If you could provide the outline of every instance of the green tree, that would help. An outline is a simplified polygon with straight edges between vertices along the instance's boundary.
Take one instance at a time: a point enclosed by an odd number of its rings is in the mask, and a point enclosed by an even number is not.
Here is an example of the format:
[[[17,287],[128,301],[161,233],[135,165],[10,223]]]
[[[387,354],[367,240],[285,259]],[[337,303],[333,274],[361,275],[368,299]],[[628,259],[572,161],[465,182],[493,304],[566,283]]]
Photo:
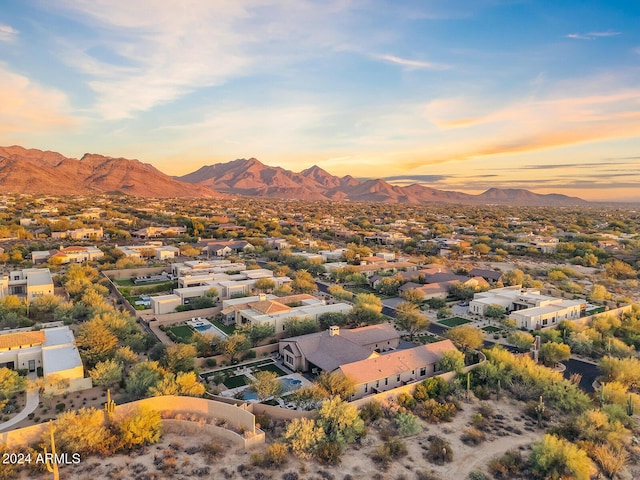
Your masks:
[[[504,307],[500,305],[496,304],[491,304],[485,308],[484,317],[499,319],[503,318],[506,313],[506,311]]]
[[[595,471],[594,465],[584,450],[566,440],[553,435],[546,434],[541,441],[534,443],[530,457],[530,461],[533,474],[538,478],[543,479],[562,479],[589,480]]]
[[[83,407],[78,410],[65,411],[60,414],[54,424],[55,428],[55,441],[59,452],[78,453],[82,455],[101,454],[108,454],[114,449],[115,439],[104,424],[104,412],[93,408],[85,408]],[[45,442],[47,441],[45,434]]]
[[[295,293],[310,293],[316,290],[316,285],[312,275],[308,272],[304,270],[299,270],[294,273],[292,282],[291,283],[291,287]]]
[[[471,350],[476,350],[483,344],[484,338],[484,333],[478,328],[467,325],[461,325],[450,329],[445,333],[445,337],[449,339],[461,350],[466,353]]]
[[[204,394],[206,390],[205,386],[198,381],[195,372],[180,372],[176,374],[172,373],[168,373],[154,386],[150,387],[149,392],[150,396],[175,395],[182,395],[187,396],[200,397]]]
[[[322,426],[318,425],[314,419],[301,418],[297,418],[289,422],[283,435],[295,455],[303,459],[308,459],[313,457],[317,445],[324,439],[325,433]]]
[[[429,321],[427,317],[423,315],[415,304],[407,302],[402,302],[396,308],[396,325],[407,332],[410,337],[411,342],[416,333],[426,330],[429,325]]]
[[[446,306],[445,306],[438,308],[436,315],[438,319],[448,318],[452,316],[454,314],[453,313],[452,309]]]
[[[519,351],[523,352],[531,350],[534,341],[534,337],[530,334],[525,332],[514,332],[507,337],[507,341],[511,344],[515,346]]]
[[[147,396],[151,388],[155,387],[162,379],[166,372],[164,371],[156,361],[145,361],[134,365],[129,372],[125,382],[127,391],[133,398],[141,398]]]
[[[16,371],[3,367],[0,370],[0,412],[3,410],[8,401],[14,394],[25,390],[27,383],[25,377],[19,375]]]
[[[318,322],[321,328],[325,330],[332,326],[342,326],[348,323],[348,319],[347,315],[339,312],[328,312],[323,314],[318,317]]]
[[[217,348],[220,342],[220,337],[213,334],[195,331],[192,335],[189,341],[194,346],[199,357],[207,357],[213,355]]]
[[[262,292],[268,292],[273,291],[274,288],[275,290],[276,285],[275,281],[272,280],[268,278],[261,278],[255,281],[254,288]]]
[[[458,372],[462,372],[464,365],[464,354],[456,350],[453,350],[444,352],[441,358],[436,365],[436,371],[448,372],[453,371]]]
[[[282,395],[284,389],[278,378],[276,373],[269,371],[259,371],[254,374],[254,379],[250,384],[250,388],[255,391],[260,401],[263,401],[270,397],[278,397]]]
[[[383,307],[382,302],[380,298],[373,294],[367,293],[356,294],[355,300],[355,304],[356,308],[366,308],[374,311],[380,313]]]
[[[168,370],[175,373],[193,371],[195,367],[195,357],[197,353],[195,346],[188,344],[175,344],[168,347],[166,351],[166,366]]]
[[[123,449],[130,450],[145,445],[157,443],[160,439],[162,432],[162,422],[160,413],[147,407],[139,407],[120,421],[118,427],[120,442]]]
[[[348,323],[355,325],[369,325],[378,324],[384,321],[384,316],[379,312],[374,309],[369,308],[365,307],[355,307],[349,312],[348,317]]]
[[[99,319],[95,319],[84,323],[78,328],[76,339],[76,344],[84,359],[87,366],[91,367],[102,361],[106,360],[112,357],[118,344],[118,339],[114,333]]]
[[[352,442],[365,432],[364,421],[360,418],[358,408],[342,400],[337,395],[322,403],[317,415],[316,421],[323,429],[327,440],[341,445],[345,445]]]
[[[405,301],[414,303],[418,304],[424,300],[424,294],[419,290],[415,288],[411,288],[403,291],[400,295]]]
[[[285,321],[283,326],[284,326],[285,337],[293,337],[315,332],[318,331],[318,325],[314,319],[307,317],[303,318],[293,317]]]
[[[258,324],[252,325],[246,330],[246,334],[250,341],[253,346],[257,346],[261,342],[275,335],[275,328],[273,325],[266,323],[262,323]]]
[[[97,385],[106,387],[110,387],[120,382],[123,377],[123,365],[113,359],[109,359],[98,363],[96,365],[89,373],[94,385]]]
[[[336,371],[332,372],[323,371],[314,381],[315,386],[321,390],[325,398],[336,396],[343,400],[347,401],[351,395],[355,394],[355,385],[353,381],[340,372]]]
[[[233,363],[237,360],[237,357],[251,348],[251,343],[244,334],[235,333],[220,342],[220,353],[228,357],[230,362]]]
[[[539,356],[540,360],[547,366],[553,366],[562,361],[569,360],[571,355],[570,345],[559,343],[548,342],[541,345]]]
[[[346,290],[340,285],[333,285],[328,288],[328,293],[340,300],[351,300],[353,297],[353,293]]]

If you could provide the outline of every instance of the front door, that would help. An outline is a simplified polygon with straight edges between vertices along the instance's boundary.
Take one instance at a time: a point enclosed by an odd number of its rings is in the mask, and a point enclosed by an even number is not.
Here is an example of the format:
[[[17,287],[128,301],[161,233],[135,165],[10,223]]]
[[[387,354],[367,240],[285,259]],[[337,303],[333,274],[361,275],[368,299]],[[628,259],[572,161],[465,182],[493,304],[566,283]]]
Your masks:
[[[29,372],[34,372],[36,368],[35,365],[35,360],[29,360],[28,363],[28,368]]]

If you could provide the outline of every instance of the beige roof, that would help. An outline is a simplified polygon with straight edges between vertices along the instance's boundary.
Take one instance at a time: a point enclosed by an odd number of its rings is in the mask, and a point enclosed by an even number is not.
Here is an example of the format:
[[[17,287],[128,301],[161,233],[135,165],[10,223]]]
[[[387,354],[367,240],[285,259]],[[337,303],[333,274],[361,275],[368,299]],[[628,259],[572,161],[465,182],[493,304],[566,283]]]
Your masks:
[[[381,323],[383,324],[372,325],[354,329],[341,329],[339,334],[351,341],[361,346],[371,345],[397,339],[399,338],[399,334],[390,323]]]
[[[342,365],[338,368],[342,373],[354,381],[356,385],[370,382],[390,377],[415,370],[422,367],[436,364],[443,356],[444,352],[457,350],[450,340],[446,340],[409,349],[396,351],[373,358]]]
[[[33,345],[42,345],[45,341],[45,333],[42,331],[33,331],[31,332],[20,332],[0,335],[0,350],[13,348],[26,347]]]
[[[292,308],[277,301],[273,300],[260,300],[262,301],[252,302],[248,304],[249,307],[264,314],[273,314],[292,310],[290,309]]]
[[[309,300],[317,298],[309,294],[295,294],[297,295],[292,295],[280,297],[277,300],[277,302],[286,305],[293,303],[301,302],[304,300]]]
[[[341,335],[337,335],[331,336],[328,331],[321,332],[310,334],[283,340],[284,343],[290,344],[294,344],[304,357],[313,364],[323,370],[332,371],[339,367],[341,364],[354,362],[378,355],[378,354],[362,346],[356,344],[347,338]]]

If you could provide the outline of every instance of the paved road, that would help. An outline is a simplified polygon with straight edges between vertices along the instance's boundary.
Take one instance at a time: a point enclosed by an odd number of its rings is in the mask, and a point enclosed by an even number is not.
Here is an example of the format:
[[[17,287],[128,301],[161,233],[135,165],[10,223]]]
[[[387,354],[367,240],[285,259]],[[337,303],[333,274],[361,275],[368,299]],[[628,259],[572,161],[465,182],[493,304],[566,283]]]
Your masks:
[[[564,362],[563,362],[567,367],[564,373],[565,378],[569,378],[572,374],[577,373],[582,375],[582,377],[579,386],[585,391],[589,393],[594,392],[593,383],[600,374],[597,365],[577,359],[573,358]]]

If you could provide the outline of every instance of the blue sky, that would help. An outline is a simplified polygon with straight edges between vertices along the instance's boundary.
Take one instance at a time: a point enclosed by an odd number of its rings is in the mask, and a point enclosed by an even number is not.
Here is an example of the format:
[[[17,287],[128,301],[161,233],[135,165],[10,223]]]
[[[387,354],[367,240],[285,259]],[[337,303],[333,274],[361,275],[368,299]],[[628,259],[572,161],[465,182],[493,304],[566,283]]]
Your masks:
[[[3,0],[0,15],[0,144],[54,150],[76,158],[87,152],[141,159],[170,174],[186,174],[202,165],[250,157],[297,171],[316,164],[335,174],[362,177],[392,177],[395,184],[422,182],[432,187],[477,193],[494,186],[525,188],[541,193],[560,192],[589,199],[640,200],[640,3],[616,1],[522,1],[480,0],[434,1],[302,0],[209,1]]]

